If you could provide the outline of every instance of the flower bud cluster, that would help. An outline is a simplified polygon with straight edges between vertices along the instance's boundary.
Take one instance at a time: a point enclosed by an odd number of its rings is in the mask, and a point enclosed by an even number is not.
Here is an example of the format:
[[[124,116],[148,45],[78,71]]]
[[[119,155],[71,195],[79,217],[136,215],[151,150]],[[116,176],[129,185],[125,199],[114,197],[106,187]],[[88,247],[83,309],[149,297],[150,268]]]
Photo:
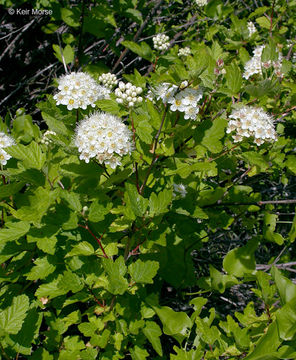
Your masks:
[[[191,49],[188,47],[184,47],[186,48],[180,48],[178,52],[178,56],[181,57],[183,56],[186,57],[190,55],[191,55]]]
[[[100,163],[108,164],[113,170],[116,166],[121,164],[120,159],[123,156],[132,152],[132,144],[131,140],[132,134],[126,125],[117,117],[107,113],[103,113],[96,112],[80,122],[76,129],[76,135],[74,141],[75,145],[80,153],[80,159],[88,163],[92,157]]]
[[[41,143],[46,144],[44,145],[48,145],[53,142],[52,141],[51,136],[56,136],[56,132],[48,130],[43,134],[42,140],[41,138]]]
[[[95,102],[100,99],[108,98],[109,96],[110,90],[102,86],[98,85],[94,79],[89,75],[85,73],[81,72],[73,72],[58,79],[58,86],[59,92],[54,95],[57,105],[66,105],[68,110],[77,109],[79,108],[86,109],[88,105],[95,107]]]
[[[247,25],[249,33],[249,37],[251,37],[257,30],[253,22],[249,21]]]
[[[3,132],[0,132],[0,164],[2,165],[6,165],[8,160],[12,157],[3,149],[5,148],[14,145],[15,143],[12,137],[11,137],[7,135]]]
[[[229,133],[235,133],[232,135],[234,142],[239,142],[243,140],[243,138],[248,138],[252,137],[254,142],[259,146],[265,142],[269,142],[277,140],[277,136],[276,132],[274,128],[273,121],[272,117],[261,108],[258,108],[250,106],[243,106],[242,108],[233,111],[229,118],[230,118],[226,132]]]
[[[276,61],[272,61],[262,62],[261,59],[262,53],[264,49],[265,45],[261,45],[261,46],[256,47],[254,51],[253,52],[253,56],[245,65],[245,69],[243,76],[245,79],[249,79],[252,75],[257,74],[263,75],[262,74],[262,67],[267,68],[273,66],[276,76],[281,77],[282,75],[281,71],[282,63],[282,55],[280,52],[278,55],[278,60]]]
[[[110,89],[117,85],[118,81],[116,75],[111,73],[103,73],[98,79],[103,85],[104,86]]]
[[[138,96],[142,93],[143,89],[141,87],[137,87],[128,82],[128,83],[125,84],[124,82],[120,81],[118,85],[118,88],[115,89],[116,101],[121,104],[125,104],[129,107],[133,107],[136,103],[138,103],[142,102],[143,98],[140,96]]]
[[[169,37],[167,35],[163,34],[156,34],[158,35],[154,36],[152,40],[153,40],[154,48],[157,50],[161,51],[166,50],[168,49],[170,45],[169,41]]]

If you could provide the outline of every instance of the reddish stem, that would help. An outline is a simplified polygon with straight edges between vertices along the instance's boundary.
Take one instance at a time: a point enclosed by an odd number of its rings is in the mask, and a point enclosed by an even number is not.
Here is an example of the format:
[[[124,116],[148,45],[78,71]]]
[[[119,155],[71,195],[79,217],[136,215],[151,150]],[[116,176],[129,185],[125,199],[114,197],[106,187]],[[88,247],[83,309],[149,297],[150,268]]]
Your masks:
[[[109,258],[104,249],[102,245],[101,240],[105,232],[104,230],[103,234],[99,237],[101,238],[97,238],[93,233],[88,226],[88,225],[83,226],[85,225],[78,224],[78,226],[79,226],[87,230],[97,242],[99,245],[103,253],[103,257],[108,258]]]

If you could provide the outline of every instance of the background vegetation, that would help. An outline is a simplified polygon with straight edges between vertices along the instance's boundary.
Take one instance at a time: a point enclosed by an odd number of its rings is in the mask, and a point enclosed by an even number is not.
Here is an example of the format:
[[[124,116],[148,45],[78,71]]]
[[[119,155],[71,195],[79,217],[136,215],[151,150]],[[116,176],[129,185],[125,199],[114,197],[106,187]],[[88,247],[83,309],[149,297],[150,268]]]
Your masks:
[[[0,350],[2,359],[181,359],[230,359],[267,360],[296,358],[295,214],[296,132],[296,96],[294,54],[296,34],[295,20],[296,0],[257,1],[211,0],[203,7],[194,1],[144,0],[57,1],[53,0],[19,1],[0,0],[1,8],[1,115],[0,131],[13,137],[17,144],[6,149],[12,158],[1,169],[0,201],[1,215],[0,244]],[[81,160],[73,141],[77,122],[93,112],[92,108],[71,110],[54,102],[58,77],[74,71],[84,71],[97,80],[102,73],[112,72],[121,80],[143,88],[143,102],[132,108],[118,104],[112,92],[109,99],[96,101],[96,109],[119,116],[133,133],[134,152],[122,158],[122,165],[114,169],[92,161],[87,164]],[[261,107],[274,117],[278,140],[258,146],[249,139],[235,144],[226,130],[231,112],[241,105]],[[182,112],[174,111],[159,99],[151,99],[149,92],[165,82],[180,87],[185,80],[191,88],[202,90],[197,120],[186,120]],[[270,66],[246,80],[243,76],[245,65],[258,45],[265,45],[262,62],[276,61],[282,53],[281,73],[278,77]],[[169,50],[160,52],[154,49],[152,38],[159,33],[167,34],[170,40]],[[51,15],[19,15],[17,9],[51,10]],[[46,129],[56,132],[48,144],[43,142]],[[184,47],[191,48],[191,55],[180,57],[177,52]],[[248,21],[253,21],[257,31],[250,36]],[[176,185],[184,185],[187,194],[176,191]],[[16,10],[12,16],[7,9]]]

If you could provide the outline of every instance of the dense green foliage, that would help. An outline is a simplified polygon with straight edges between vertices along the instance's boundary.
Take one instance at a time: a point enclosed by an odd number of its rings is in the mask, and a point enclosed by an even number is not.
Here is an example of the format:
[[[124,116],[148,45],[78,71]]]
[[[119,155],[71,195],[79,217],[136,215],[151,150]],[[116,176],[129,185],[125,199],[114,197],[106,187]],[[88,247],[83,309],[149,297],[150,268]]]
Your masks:
[[[17,144],[5,149],[13,157],[1,168],[0,202],[1,218],[0,241],[0,352],[3,359],[150,359],[190,360],[209,359],[238,359],[255,360],[296,359],[296,286],[294,282],[296,223],[294,194],[296,169],[295,138],[296,118],[293,110],[296,106],[295,66],[292,61],[296,31],[296,1],[275,0],[269,3],[212,0],[203,8],[187,1],[105,0],[68,4],[52,0],[30,1],[32,7],[54,11],[42,29],[53,42],[53,52],[63,68],[63,61],[71,71],[81,70],[89,73],[97,80],[100,74],[111,70],[142,89],[144,101],[131,108],[117,103],[113,93],[109,99],[96,101],[96,109],[119,116],[133,133],[134,151],[122,159],[122,165],[114,169],[91,160],[89,164],[81,160],[73,141],[76,124],[94,110],[70,110],[54,101],[55,88],[36,104],[42,115],[41,129],[23,109],[16,111],[12,122],[8,114],[0,124],[0,131],[11,134]],[[239,104],[260,106],[274,117],[278,140],[257,146],[250,139],[234,144],[231,135],[226,133],[229,115]],[[147,91],[165,82],[179,86],[187,80],[190,87],[202,89],[203,95],[196,120],[185,120],[183,112],[173,111],[160,100],[148,100]],[[243,75],[245,65],[257,45],[266,45],[262,55],[263,62],[274,61],[282,53],[282,74],[279,78],[268,68],[246,80]],[[86,55],[84,41],[94,41],[107,40],[108,53],[105,58]],[[153,49],[152,35],[164,32],[172,39],[170,50],[162,53]],[[48,144],[41,141],[45,122],[48,129],[56,133]],[[242,307],[235,295],[230,301],[230,291],[241,293],[249,289]],[[177,50],[186,46],[190,47],[191,55],[180,57]],[[247,23],[251,19],[258,30],[249,37]],[[183,196],[175,190],[174,184],[184,184],[187,193]],[[25,5],[23,1],[14,2],[1,0],[5,7]],[[59,37],[61,47],[57,42],[56,32],[63,25],[65,30]]]

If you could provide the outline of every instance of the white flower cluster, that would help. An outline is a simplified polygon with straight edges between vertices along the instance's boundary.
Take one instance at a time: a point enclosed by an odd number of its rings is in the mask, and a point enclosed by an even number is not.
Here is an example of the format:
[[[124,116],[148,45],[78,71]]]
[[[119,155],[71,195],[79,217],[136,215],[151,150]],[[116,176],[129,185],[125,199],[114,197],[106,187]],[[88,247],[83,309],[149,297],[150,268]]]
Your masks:
[[[52,136],[56,136],[56,132],[48,130],[43,134],[41,141],[41,143],[45,144],[46,145],[50,145],[48,144],[52,143],[51,135]]]
[[[249,37],[251,37],[257,30],[253,22],[249,21],[247,25],[249,33]]]
[[[176,183],[173,184],[174,194],[172,195],[176,196],[176,195],[180,194],[183,199],[185,197],[187,193],[186,186],[182,184],[174,184]]]
[[[207,5],[207,0],[195,0],[195,1],[198,6],[202,6]]]
[[[3,149],[10,146],[11,146],[15,144],[14,140],[9,136],[4,133],[5,132],[0,132],[0,164],[2,165],[6,165],[8,160],[12,157]]]
[[[268,68],[272,65],[274,67],[276,76],[280,77],[282,75],[281,71],[282,61],[282,55],[280,52],[278,55],[278,59],[277,61],[273,61],[263,62],[261,60],[262,53],[265,46],[266,45],[263,45],[256,47],[254,51],[253,52],[253,56],[245,65],[245,69],[243,76],[245,79],[249,79],[252,75],[257,74],[263,75],[262,74],[262,67]]]
[[[197,115],[199,111],[198,103],[202,96],[202,91],[185,87],[189,84],[187,82],[180,85],[179,92],[177,86],[168,83],[164,83],[159,86],[156,90],[157,100],[161,99],[165,103],[170,103],[170,110],[175,111],[177,110],[184,113],[184,119],[191,119],[195,120]]]
[[[137,103],[143,102],[141,101],[144,99],[140,96],[138,96],[142,93],[143,89],[141,87],[137,87],[128,82],[128,83],[125,84],[124,82],[120,81],[118,85],[118,88],[115,89],[116,101],[121,104],[127,104],[128,107],[132,107]]]
[[[161,51],[166,50],[168,49],[170,45],[169,41],[169,37],[167,35],[163,34],[156,34],[158,35],[154,36],[152,40],[153,40],[154,48],[157,50]]]
[[[132,144],[131,140],[132,134],[126,125],[117,117],[107,113],[103,113],[96,112],[80,122],[76,129],[75,146],[77,146],[80,153],[80,159],[88,163],[91,158],[95,158],[99,163],[103,163],[109,165],[113,170],[116,166],[121,164],[120,157],[132,152]]]
[[[57,105],[66,105],[69,110],[81,108],[86,109],[88,105],[95,107],[95,102],[100,99],[107,98],[109,97],[110,90],[102,86],[98,85],[94,79],[89,75],[85,73],[81,72],[73,72],[58,79],[58,86],[59,92],[54,95]]]
[[[191,51],[189,47],[184,47],[186,48],[180,48],[178,52],[178,56],[180,57],[183,56],[185,57],[191,55]]]
[[[104,86],[110,89],[117,85],[118,81],[116,75],[111,73],[103,73],[98,79]]]
[[[262,108],[258,108],[250,106],[243,106],[242,108],[233,111],[229,118],[230,118],[226,132],[229,133],[236,132],[233,136],[234,142],[238,142],[242,141],[244,137],[248,138],[253,136],[254,142],[258,145],[260,145],[267,141],[268,142],[277,140],[277,135],[273,124],[273,120],[271,116],[265,112]]]

